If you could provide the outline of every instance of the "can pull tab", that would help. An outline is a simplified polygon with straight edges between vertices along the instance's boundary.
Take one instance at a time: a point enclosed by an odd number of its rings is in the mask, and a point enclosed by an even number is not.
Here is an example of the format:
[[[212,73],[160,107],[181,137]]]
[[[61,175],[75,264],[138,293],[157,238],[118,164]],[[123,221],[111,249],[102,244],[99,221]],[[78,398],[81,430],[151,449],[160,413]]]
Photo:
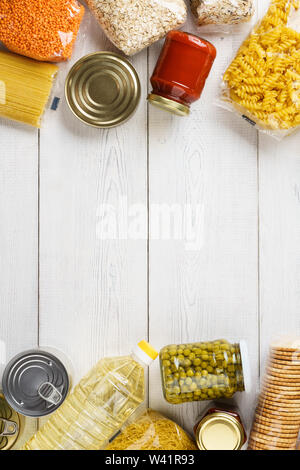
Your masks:
[[[62,400],[62,395],[58,389],[52,384],[50,382],[46,382],[42,384],[41,385],[38,390],[38,393],[41,398],[49,403],[54,405],[58,405]]]
[[[8,420],[3,418],[0,418],[0,422],[2,422],[4,426],[3,427],[1,434],[0,432],[0,437],[10,436],[14,436],[18,431],[18,424],[13,421]]]

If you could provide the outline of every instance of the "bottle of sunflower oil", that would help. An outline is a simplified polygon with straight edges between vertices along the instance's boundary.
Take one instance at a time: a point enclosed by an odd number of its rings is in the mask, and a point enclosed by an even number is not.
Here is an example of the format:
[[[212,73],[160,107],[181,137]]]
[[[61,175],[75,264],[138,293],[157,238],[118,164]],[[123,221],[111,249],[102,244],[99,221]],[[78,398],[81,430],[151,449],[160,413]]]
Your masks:
[[[145,341],[141,341],[135,348],[130,356],[107,358],[100,360],[96,366],[82,379],[62,405],[50,418],[45,424],[24,446],[24,450],[99,450],[106,446],[108,441],[117,433],[127,420],[143,402],[145,397],[145,389],[144,370],[159,354]]]

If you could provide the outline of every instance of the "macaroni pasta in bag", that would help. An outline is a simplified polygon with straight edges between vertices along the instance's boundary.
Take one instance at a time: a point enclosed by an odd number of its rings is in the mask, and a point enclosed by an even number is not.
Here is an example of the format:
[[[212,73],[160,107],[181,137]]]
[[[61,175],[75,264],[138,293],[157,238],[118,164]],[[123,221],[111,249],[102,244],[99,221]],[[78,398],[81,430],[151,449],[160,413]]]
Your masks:
[[[218,104],[228,109],[236,111],[257,128],[279,139],[291,133],[299,127],[300,123],[300,0],[272,0],[269,9],[264,17],[241,46],[235,58],[224,74],[223,78],[221,98]]]
[[[134,421],[129,424],[123,430],[106,448],[106,450],[197,450],[197,446],[187,433],[173,421],[154,410],[148,409]]]

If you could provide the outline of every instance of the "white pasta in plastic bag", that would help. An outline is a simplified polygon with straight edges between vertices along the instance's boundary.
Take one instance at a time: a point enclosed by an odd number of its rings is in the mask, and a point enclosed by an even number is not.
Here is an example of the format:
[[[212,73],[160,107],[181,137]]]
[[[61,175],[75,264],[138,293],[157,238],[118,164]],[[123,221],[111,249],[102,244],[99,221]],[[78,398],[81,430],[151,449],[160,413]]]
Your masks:
[[[108,37],[115,45],[127,55],[132,55],[142,50],[163,37],[170,31],[179,27],[185,22],[187,15],[186,5],[183,0],[87,0],[87,4],[94,14],[99,23]]]
[[[234,25],[250,21],[254,13],[254,4],[253,0],[190,0],[191,8],[194,15],[197,19],[198,25]]]

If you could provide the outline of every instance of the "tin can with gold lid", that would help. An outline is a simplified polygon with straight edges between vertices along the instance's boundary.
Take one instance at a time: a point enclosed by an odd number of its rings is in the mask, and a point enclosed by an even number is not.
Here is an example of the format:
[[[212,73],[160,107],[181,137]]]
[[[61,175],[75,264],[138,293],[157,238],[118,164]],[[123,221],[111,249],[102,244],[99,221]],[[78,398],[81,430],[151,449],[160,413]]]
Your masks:
[[[67,77],[65,87],[65,93],[67,102],[72,112],[78,119],[91,126],[101,128],[109,128],[117,126],[125,122],[132,116],[136,109],[140,99],[141,89],[139,78],[136,71],[129,61],[118,54],[111,52],[96,52],[83,57],[73,65]]]
[[[19,436],[20,430],[20,424],[21,422],[19,414],[11,408],[7,402],[2,394],[0,392],[0,450],[8,450],[12,448],[15,444]]]
[[[221,407],[215,407],[208,410],[196,425],[194,429],[196,441],[199,449],[202,450],[240,450],[246,442],[247,438],[238,410]]]

